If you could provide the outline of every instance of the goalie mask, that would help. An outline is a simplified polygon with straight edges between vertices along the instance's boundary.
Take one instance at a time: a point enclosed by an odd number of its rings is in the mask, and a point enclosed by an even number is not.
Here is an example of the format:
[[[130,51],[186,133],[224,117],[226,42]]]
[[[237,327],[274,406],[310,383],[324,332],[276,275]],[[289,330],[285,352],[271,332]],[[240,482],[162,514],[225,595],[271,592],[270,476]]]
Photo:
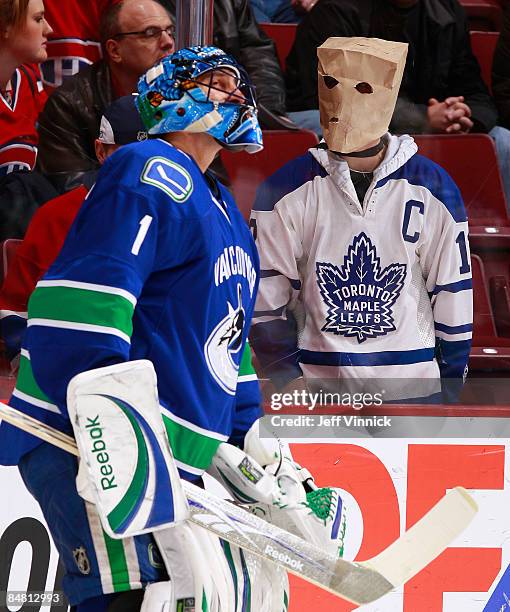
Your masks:
[[[347,154],[363,151],[375,144],[388,130],[395,106],[404,70],[408,44],[372,38],[352,37],[331,37],[317,49],[318,61],[318,85],[320,117],[324,138],[330,150]]]
[[[164,58],[139,79],[137,105],[143,121],[150,134],[161,134],[179,131],[208,133],[228,149],[243,150],[253,153],[262,149],[262,133],[258,123],[254,88],[246,72],[233,58],[218,48],[197,46],[182,49],[170,56]],[[217,97],[225,97],[224,101],[217,101]]]

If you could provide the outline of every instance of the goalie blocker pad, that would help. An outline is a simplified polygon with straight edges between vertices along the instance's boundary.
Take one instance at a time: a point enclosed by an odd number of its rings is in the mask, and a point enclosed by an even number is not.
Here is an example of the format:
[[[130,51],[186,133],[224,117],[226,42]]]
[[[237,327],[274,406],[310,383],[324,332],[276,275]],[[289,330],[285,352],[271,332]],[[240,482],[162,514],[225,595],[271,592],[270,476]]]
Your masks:
[[[152,363],[147,360],[138,360],[88,371],[75,376],[69,384],[67,394],[68,410],[82,461],[85,463],[95,503],[104,529],[113,538],[119,539],[165,528],[189,517],[189,509],[165,430],[160,411],[156,376]]]

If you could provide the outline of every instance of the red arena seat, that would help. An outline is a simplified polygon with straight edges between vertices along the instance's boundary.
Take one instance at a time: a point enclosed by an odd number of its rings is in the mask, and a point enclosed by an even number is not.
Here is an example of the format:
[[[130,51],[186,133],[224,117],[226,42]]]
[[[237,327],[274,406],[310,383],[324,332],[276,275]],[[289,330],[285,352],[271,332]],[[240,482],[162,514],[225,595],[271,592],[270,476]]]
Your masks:
[[[481,73],[485,83],[491,90],[492,86],[492,65],[495,48],[499,37],[497,32],[472,31],[470,34],[471,44],[472,50],[479,63],[481,69]]]
[[[478,338],[484,338],[484,344],[487,337],[496,337],[496,329],[493,312],[492,312],[482,259],[477,255],[471,255],[471,259],[473,283],[473,307],[474,311],[473,330],[473,346],[478,346]]]
[[[468,20],[468,25],[470,30],[475,30],[494,31],[499,32],[501,28],[502,18],[502,9],[500,3],[496,0],[460,0],[460,4],[464,7]]]
[[[260,183],[289,161],[302,154],[319,142],[315,133],[307,130],[293,131],[275,131],[264,131],[264,148],[260,153],[250,154],[244,152],[234,153],[223,150],[221,156],[232,184],[232,188],[236,202],[244,217],[248,219],[255,196],[256,190]]]
[[[470,226],[483,226],[490,234],[494,227],[510,228],[510,220],[508,216],[506,202],[494,144],[491,138],[484,134],[466,134],[452,135],[420,135],[414,136],[419,148],[419,153],[431,159],[440,165],[449,173],[460,188],[468,213]]]
[[[293,45],[296,33],[297,24],[286,24],[264,23],[259,24],[262,29],[275,43],[277,55],[283,71],[285,68],[285,61]]]
[[[469,366],[472,375],[483,375],[489,372],[501,372],[510,371],[510,336],[501,333],[509,330],[506,326],[509,314],[508,284],[502,276],[497,276],[490,278],[489,283],[491,291],[489,296],[487,280],[488,276],[483,260],[477,255],[471,255],[471,260],[473,280],[473,304],[474,308],[473,329],[473,344],[470,354]],[[498,324],[498,316],[502,319]]]

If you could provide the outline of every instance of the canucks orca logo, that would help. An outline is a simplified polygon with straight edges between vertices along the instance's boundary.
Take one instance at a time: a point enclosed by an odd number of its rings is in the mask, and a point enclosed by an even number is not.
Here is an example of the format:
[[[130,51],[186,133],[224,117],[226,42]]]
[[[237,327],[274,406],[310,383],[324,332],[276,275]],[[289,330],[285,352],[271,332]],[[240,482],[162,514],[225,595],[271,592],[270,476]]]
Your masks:
[[[401,292],[406,274],[406,264],[392,264],[382,269],[374,245],[364,233],[360,233],[354,239],[340,268],[330,263],[316,262],[317,280],[322,297],[328,308],[325,324],[321,330],[348,337],[355,337],[360,344],[367,339],[385,335],[395,329],[392,308]]]
[[[237,307],[234,307],[227,301],[228,313],[218,324],[211,333],[204,346],[204,352],[207,364],[212,376],[223,390],[230,395],[234,395],[236,390],[239,367],[232,357],[242,350],[242,336],[245,319],[245,312],[242,305],[242,294],[241,285],[237,284]]]

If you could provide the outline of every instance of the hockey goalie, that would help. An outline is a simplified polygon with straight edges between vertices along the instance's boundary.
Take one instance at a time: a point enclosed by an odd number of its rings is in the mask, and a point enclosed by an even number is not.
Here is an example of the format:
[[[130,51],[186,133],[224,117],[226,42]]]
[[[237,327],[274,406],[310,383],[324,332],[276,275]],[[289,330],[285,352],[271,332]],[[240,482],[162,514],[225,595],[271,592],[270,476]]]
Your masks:
[[[61,432],[76,436],[81,459],[2,422],[0,433],[1,462],[7,465],[18,465],[25,484],[40,504],[66,572],[62,585],[74,612],[156,612],[229,611],[285,612],[289,598],[287,576],[283,570],[243,552],[187,521],[188,509],[180,478],[199,484],[206,470],[224,484],[235,499],[251,506],[253,511],[339,556],[346,526],[344,508],[336,489],[317,489],[309,473],[295,464],[287,446],[259,439],[260,396],[247,341],[258,285],[259,263],[254,241],[229,192],[206,171],[220,148],[256,152],[263,147],[252,86],[244,70],[235,60],[216,47],[184,48],[151,68],[139,81],[138,108],[152,139],[124,147],[107,160],[74,223],[59,256],[34,291],[29,303],[27,329],[12,406]]]

